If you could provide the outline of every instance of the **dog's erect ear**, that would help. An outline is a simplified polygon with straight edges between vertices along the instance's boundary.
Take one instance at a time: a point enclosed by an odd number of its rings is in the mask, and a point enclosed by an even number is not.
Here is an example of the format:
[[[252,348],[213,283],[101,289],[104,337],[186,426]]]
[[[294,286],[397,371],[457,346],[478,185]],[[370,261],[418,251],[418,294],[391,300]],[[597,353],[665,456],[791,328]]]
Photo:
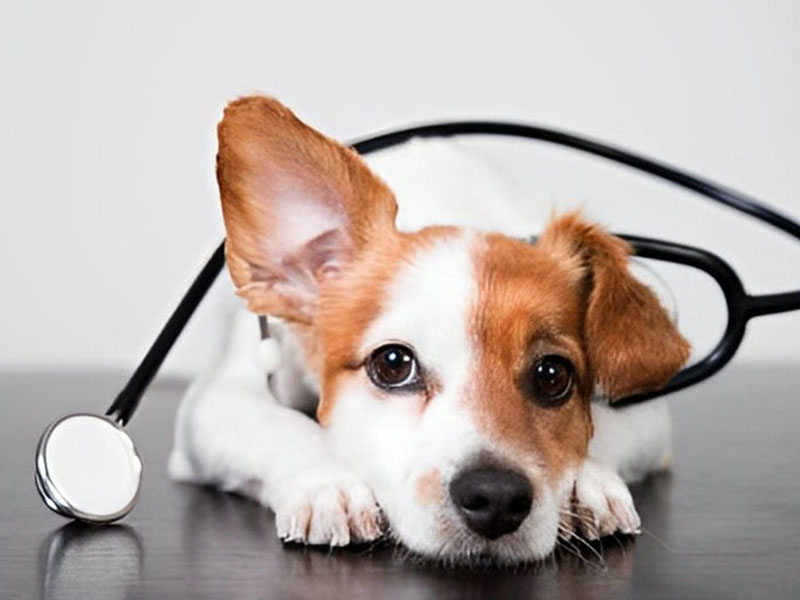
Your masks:
[[[550,253],[573,262],[586,295],[585,320],[584,328],[590,367],[595,381],[600,387],[600,391],[613,400],[635,393],[659,388],[678,372],[689,356],[689,345],[676,328],[652,291],[632,276],[627,268],[631,249],[625,241],[581,220],[574,212],[557,219],[551,223],[539,240],[539,245]]]
[[[218,127],[219,149],[217,159],[217,173],[227,234],[226,255],[229,270],[239,293],[253,312],[283,317],[294,322],[309,323],[313,320],[318,285],[321,278],[335,276],[372,237],[392,232],[397,208],[393,194],[354,151],[326,137],[302,123],[294,114],[277,101],[266,97],[252,96],[236,100],[228,106]]]

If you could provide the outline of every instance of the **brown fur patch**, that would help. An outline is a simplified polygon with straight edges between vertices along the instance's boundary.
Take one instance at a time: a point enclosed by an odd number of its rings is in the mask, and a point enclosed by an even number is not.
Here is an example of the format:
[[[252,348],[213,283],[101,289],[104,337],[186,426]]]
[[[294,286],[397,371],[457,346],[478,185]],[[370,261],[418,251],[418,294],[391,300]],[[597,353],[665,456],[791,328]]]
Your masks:
[[[553,477],[585,455],[592,430],[588,404],[590,386],[583,354],[583,309],[580,293],[580,278],[572,265],[554,259],[534,246],[499,235],[487,235],[476,261],[478,293],[470,328],[478,350],[471,403],[481,429],[492,439],[509,449],[515,459],[523,463],[534,460]],[[569,358],[576,368],[576,388],[573,398],[561,406],[552,408],[540,406],[525,394],[520,383],[536,359],[547,354],[559,354]]]
[[[587,275],[588,293],[586,300],[585,332],[590,368],[595,381],[599,383],[603,392],[613,399],[643,391],[662,387],[681,367],[689,357],[689,344],[681,335],[651,290],[631,276],[628,269],[630,248],[626,242],[581,219],[578,214],[572,213],[555,220],[542,235],[538,245],[545,251],[562,260],[581,264]]]
[[[475,261],[479,293],[470,327],[478,353],[471,403],[483,431],[521,457],[534,458],[554,476],[585,455],[592,432],[589,402],[595,382],[613,398],[661,386],[674,375],[688,358],[688,346],[650,290],[631,276],[628,270],[629,248],[625,242],[572,214],[553,221],[535,246],[497,235],[487,235]],[[523,382],[537,358],[554,353],[569,359],[575,367],[576,384],[571,399],[557,407],[543,407],[527,396]]]

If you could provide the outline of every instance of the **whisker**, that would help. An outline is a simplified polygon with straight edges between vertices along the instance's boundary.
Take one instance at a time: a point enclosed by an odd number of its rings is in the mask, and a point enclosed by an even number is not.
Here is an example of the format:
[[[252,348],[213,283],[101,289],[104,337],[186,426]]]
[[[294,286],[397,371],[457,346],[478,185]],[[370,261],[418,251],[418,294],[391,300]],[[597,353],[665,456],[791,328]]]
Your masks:
[[[669,544],[662,538],[658,536],[650,530],[640,526],[640,530],[642,534],[646,535],[652,539],[664,549],[670,552],[675,552],[674,548]]]
[[[605,566],[603,561],[599,564],[586,558],[581,552],[579,548],[570,541],[563,538],[560,535],[558,539],[559,546],[578,559],[580,563],[589,568],[601,571],[605,571]]]
[[[588,563],[588,562],[582,555],[578,549],[570,542],[559,536],[557,539],[557,545],[562,548],[567,552],[575,557],[581,561],[581,562]]]
[[[591,544],[580,536],[576,536],[574,539],[578,542],[584,545],[598,560],[604,571],[607,567],[605,562],[603,548],[602,544],[600,545],[600,549],[599,551]]]

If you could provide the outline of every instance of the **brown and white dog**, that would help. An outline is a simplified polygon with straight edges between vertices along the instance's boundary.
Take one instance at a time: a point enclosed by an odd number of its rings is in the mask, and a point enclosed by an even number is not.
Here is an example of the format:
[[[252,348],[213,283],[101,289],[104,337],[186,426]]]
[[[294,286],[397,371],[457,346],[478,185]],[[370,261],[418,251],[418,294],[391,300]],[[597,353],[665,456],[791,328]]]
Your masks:
[[[396,228],[396,197],[355,152],[309,128],[276,100],[255,96],[232,101],[220,122],[217,173],[227,234],[227,263],[235,286],[250,312],[236,318],[227,350],[218,365],[194,384],[180,407],[170,470],[176,479],[213,484],[251,496],[275,511],[277,534],[286,541],[336,546],[376,539],[385,520],[389,535],[417,554],[450,562],[491,561],[508,564],[541,559],[553,551],[558,538],[578,533],[590,538],[639,531],[640,523],[625,483],[665,466],[669,459],[669,420],[663,400],[620,411],[608,407],[616,398],[663,385],[686,362],[690,350],[651,290],[629,274],[627,244],[572,213],[552,221],[534,245],[499,233],[441,224],[408,232]],[[253,313],[267,315],[282,356],[268,392]],[[318,401],[315,421],[298,410],[311,398]]]

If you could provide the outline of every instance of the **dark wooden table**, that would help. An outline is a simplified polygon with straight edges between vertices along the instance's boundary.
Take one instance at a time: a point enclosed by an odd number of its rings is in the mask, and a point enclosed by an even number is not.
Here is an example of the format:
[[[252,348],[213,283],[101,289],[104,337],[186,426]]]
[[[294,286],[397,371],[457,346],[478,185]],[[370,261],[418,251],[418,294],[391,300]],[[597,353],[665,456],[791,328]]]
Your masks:
[[[165,465],[171,439],[173,414],[184,385],[176,381],[158,380],[129,428],[145,461],[144,483],[138,506],[121,524],[109,527],[87,527],[66,521],[46,510],[35,492],[32,472],[34,447],[44,426],[56,417],[73,411],[104,410],[125,376],[99,372],[69,373],[0,373],[0,466],[0,598],[157,598],[293,598],[466,599],[492,596],[506,598],[800,598],[800,368],[796,365],[781,367],[732,367],[712,380],[673,399],[676,446],[675,473],[652,478],[634,490],[645,533],[633,541],[611,539],[601,546],[578,546],[580,557],[565,551],[540,566],[513,571],[451,570],[412,562],[392,547],[377,547],[332,552],[284,547],[276,540],[272,515],[257,505],[237,497],[169,481]]]

